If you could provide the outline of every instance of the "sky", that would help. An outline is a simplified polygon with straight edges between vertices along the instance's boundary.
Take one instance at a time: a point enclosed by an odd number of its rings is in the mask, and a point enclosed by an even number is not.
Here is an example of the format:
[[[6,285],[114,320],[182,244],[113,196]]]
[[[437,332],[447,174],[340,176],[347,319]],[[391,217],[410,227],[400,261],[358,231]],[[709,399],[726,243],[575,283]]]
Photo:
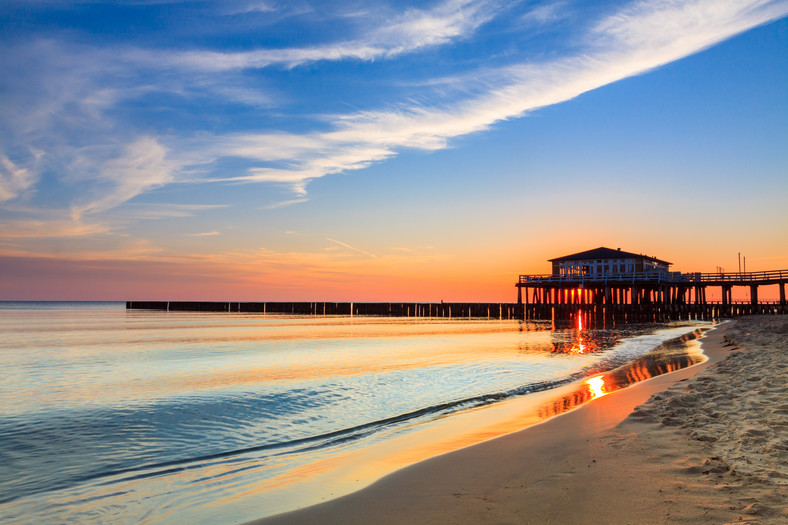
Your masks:
[[[675,272],[737,271],[740,253],[749,272],[788,268],[788,0],[527,1],[471,0],[404,1],[258,0],[221,1],[131,0],[114,1],[3,0],[0,13],[0,300],[463,301],[515,301],[517,275],[550,273],[548,259],[602,246],[641,253],[672,262]]]

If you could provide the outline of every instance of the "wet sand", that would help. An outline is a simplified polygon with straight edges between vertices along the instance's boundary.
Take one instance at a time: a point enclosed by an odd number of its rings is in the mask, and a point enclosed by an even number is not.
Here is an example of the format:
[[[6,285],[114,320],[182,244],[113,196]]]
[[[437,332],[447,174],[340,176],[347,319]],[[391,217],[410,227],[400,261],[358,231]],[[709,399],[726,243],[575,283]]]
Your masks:
[[[528,523],[639,524],[670,523],[788,523],[788,317],[753,317],[728,322],[710,332],[701,342],[709,360],[702,364],[642,382],[522,431],[424,461],[397,472],[356,493],[301,510],[264,519],[256,523],[340,524],[355,523]]]

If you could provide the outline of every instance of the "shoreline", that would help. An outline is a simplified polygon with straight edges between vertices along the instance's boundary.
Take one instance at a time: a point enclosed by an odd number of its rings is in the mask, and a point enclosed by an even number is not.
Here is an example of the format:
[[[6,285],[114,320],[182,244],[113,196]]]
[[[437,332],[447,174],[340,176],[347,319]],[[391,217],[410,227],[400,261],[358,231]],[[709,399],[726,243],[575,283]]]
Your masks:
[[[757,340],[750,325],[762,323],[764,318],[752,317],[724,323],[710,331],[700,342],[708,360],[700,364],[641,382],[537,425],[483,443],[428,459],[396,472],[355,493],[306,508],[253,521],[257,524],[316,523],[368,523],[436,522],[453,523],[504,522],[527,523],[643,523],[666,522],[677,523],[751,521],[757,519],[759,523],[780,522],[788,516],[784,495],[774,494],[774,486],[785,487],[782,467],[769,476],[759,472],[759,478],[731,467],[724,453],[706,452],[715,436],[692,426],[710,422],[697,420],[697,414],[710,411],[707,405],[693,412],[690,402],[704,400],[697,390],[717,383],[709,380],[726,373],[720,362],[731,368],[729,356],[746,355],[753,350],[741,350],[730,341],[746,346],[748,338]],[[769,316],[773,324],[788,327],[786,318]],[[784,400],[785,381],[771,392]],[[786,443],[778,437],[772,454],[782,452]],[[745,401],[762,392],[752,389],[741,394]],[[747,430],[757,437],[763,430]],[[788,336],[777,341],[783,348]]]

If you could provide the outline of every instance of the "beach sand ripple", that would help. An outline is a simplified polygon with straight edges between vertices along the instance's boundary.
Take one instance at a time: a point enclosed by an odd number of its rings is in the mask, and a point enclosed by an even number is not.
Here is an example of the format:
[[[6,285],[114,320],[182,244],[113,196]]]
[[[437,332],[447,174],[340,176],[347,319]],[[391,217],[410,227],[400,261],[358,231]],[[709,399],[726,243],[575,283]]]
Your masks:
[[[728,497],[725,505],[741,514],[738,521],[765,523],[788,523],[788,345],[788,316],[753,316],[732,321],[724,327],[724,344],[730,351],[729,355],[694,378],[680,382],[668,390],[654,395],[643,405],[639,406],[621,426],[621,430],[629,429],[637,432],[652,451],[675,449],[677,439],[685,441],[686,454],[655,453],[661,461],[671,462],[674,468],[700,483],[712,484]],[[697,488],[700,496],[706,487],[700,484]]]

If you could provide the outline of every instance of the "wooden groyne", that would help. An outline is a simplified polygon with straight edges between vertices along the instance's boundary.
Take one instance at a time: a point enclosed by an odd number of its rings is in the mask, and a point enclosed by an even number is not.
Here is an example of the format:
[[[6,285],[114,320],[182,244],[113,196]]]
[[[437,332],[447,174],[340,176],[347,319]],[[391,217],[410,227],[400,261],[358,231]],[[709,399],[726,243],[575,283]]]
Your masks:
[[[203,312],[225,312],[318,315],[351,315],[397,317],[473,318],[500,319],[524,319],[523,305],[512,303],[434,303],[408,302],[395,303],[343,302],[202,302],[166,301],[126,301],[126,308],[130,310],[142,309],[149,310]]]

